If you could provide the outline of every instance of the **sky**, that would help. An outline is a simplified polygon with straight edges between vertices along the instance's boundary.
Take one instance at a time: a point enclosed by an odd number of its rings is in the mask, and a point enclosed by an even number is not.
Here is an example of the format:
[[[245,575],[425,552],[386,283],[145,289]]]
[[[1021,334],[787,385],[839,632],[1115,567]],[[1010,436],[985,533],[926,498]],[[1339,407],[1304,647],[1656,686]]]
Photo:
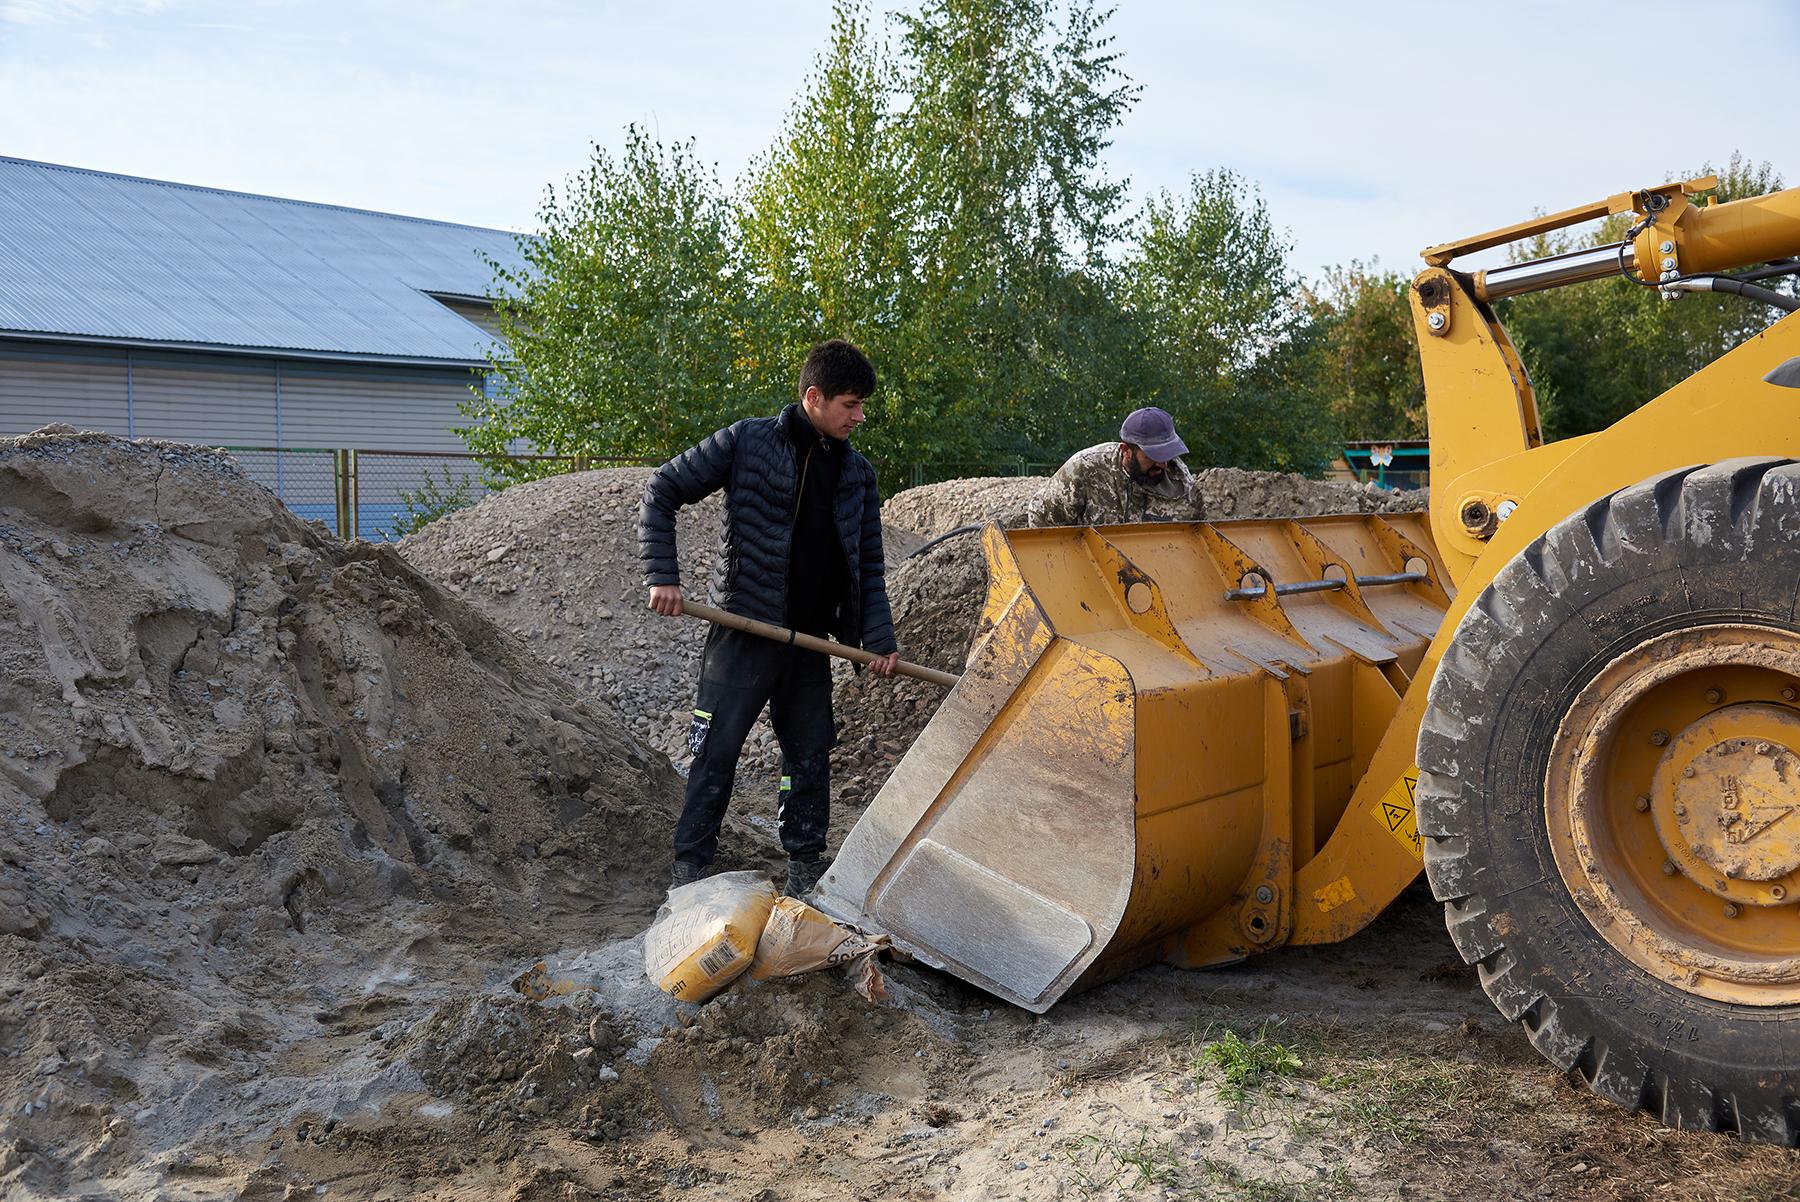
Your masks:
[[[0,0],[0,155],[514,230],[529,230],[546,188],[583,168],[594,144],[616,151],[630,122],[666,141],[688,140],[728,184],[773,140],[830,28],[830,0],[707,2],[327,0]],[[1800,185],[1800,125],[1786,101],[1784,77],[1800,54],[1800,2],[1793,0],[1636,1],[1628,5],[1561,3],[1292,3],[1281,0],[1121,0],[1106,27],[1141,95],[1106,154],[1110,173],[1130,180],[1134,205],[1158,190],[1182,191],[1192,172],[1229,167],[1256,184],[1308,277],[1354,260],[1412,272],[1420,248],[1724,163],[1736,150]]]

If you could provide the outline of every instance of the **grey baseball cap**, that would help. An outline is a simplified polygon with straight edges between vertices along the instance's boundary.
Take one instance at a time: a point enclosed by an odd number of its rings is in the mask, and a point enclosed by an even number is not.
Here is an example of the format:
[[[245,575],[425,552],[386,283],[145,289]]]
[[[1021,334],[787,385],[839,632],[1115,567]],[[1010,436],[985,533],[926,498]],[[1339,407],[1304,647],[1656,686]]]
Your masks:
[[[1151,460],[1168,461],[1187,453],[1188,448],[1176,432],[1171,416],[1161,408],[1149,407],[1135,410],[1125,418],[1120,431],[1121,440],[1138,446]]]

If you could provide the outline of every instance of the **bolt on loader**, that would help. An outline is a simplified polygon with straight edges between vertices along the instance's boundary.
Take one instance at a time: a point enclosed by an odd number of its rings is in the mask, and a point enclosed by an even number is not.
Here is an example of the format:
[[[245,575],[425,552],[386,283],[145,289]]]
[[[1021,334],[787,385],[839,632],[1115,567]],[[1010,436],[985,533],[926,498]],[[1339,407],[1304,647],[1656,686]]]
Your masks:
[[[1600,433],[1545,443],[1528,374],[1491,307],[1499,298],[1621,274],[1664,293],[1724,291],[1794,311],[1794,299],[1759,282],[1799,270],[1800,189],[1710,205],[1711,176],[1637,191],[1430,249],[1409,293],[1429,403],[1430,513],[983,531],[989,578],[984,616],[963,675],[844,843],[815,901],[927,962],[1031,1011],[1148,962],[1200,968],[1355,935],[1424,871],[1457,947],[1496,1006],[1560,1069],[1576,1069],[1598,1094],[1670,1124],[1793,1146],[1800,1132],[1800,318],[1789,315]],[[1632,223],[1613,245],[1471,273],[1451,267],[1457,257],[1610,215]]]

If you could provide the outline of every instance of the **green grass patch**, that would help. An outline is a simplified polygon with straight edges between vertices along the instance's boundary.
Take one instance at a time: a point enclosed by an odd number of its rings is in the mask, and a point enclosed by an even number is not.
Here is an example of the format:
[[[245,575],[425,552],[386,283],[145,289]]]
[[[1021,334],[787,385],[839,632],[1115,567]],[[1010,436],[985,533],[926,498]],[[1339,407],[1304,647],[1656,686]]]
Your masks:
[[[1485,1070],[1468,1064],[1419,1056],[1351,1062],[1340,1070],[1322,1072],[1318,1079],[1319,1086],[1335,1095],[1332,1111],[1352,1131],[1403,1144],[1420,1140],[1479,1097],[1478,1075]]]
[[[1085,1134],[1065,1144],[1064,1151],[1074,1168],[1072,1184],[1087,1197],[1113,1188],[1176,1187],[1180,1181],[1179,1155],[1171,1142],[1154,1141],[1147,1130],[1140,1130],[1134,1139],[1122,1139]]]
[[[1304,1065],[1296,1049],[1271,1037],[1268,1023],[1248,1037],[1228,1028],[1213,1039],[1204,1034],[1194,1057],[1195,1069],[1202,1075],[1217,1080],[1220,1097],[1233,1107],[1241,1107],[1252,1092],[1261,1088],[1269,1078],[1299,1075]]]
[[[1355,1184],[1345,1169],[1340,1167],[1327,1177],[1316,1181],[1298,1183],[1248,1175],[1228,1163],[1207,1157],[1199,1163],[1206,1188],[1192,1197],[1229,1198],[1237,1202],[1329,1202],[1355,1196]]]

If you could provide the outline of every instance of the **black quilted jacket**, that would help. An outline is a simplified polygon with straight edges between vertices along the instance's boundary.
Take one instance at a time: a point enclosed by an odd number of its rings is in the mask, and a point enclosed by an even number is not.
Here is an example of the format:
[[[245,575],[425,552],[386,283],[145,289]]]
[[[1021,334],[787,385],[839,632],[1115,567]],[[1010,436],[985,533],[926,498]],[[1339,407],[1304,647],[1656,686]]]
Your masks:
[[[675,512],[723,487],[726,493],[720,559],[711,590],[712,604],[742,616],[778,624],[786,622],[788,563],[798,471],[793,447],[778,416],[743,420],[715,433],[657,469],[643,491],[638,526],[640,557],[648,586],[680,584],[675,532]],[[886,589],[876,472],[865,457],[846,447],[835,503],[836,528],[854,579],[833,635],[840,641],[881,655],[897,650]]]

